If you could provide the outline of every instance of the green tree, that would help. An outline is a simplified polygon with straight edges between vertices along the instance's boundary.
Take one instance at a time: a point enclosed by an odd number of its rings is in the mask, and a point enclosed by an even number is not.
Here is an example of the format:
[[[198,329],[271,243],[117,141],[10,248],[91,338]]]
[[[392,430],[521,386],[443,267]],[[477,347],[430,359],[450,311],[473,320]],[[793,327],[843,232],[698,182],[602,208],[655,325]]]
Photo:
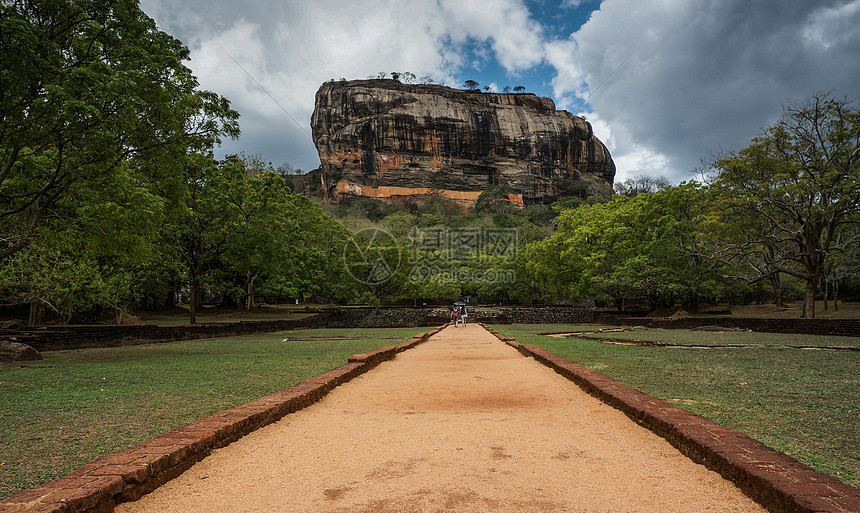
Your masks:
[[[470,79],[464,82],[464,86],[466,89],[473,90],[478,90],[479,86],[478,82]]]
[[[834,99],[828,94],[817,94],[802,103],[793,103],[786,106],[781,120],[754,140],[752,145],[715,163],[716,176],[712,185],[721,199],[720,208],[728,216],[764,219],[766,228],[750,235],[755,237],[752,242],[779,256],[773,264],[777,272],[797,277],[805,282],[804,318],[812,318],[819,284],[830,260],[857,242],[855,236],[839,237],[860,221],[860,111],[852,101]],[[741,253],[741,258],[747,258],[747,253]]]
[[[63,196],[79,182],[92,184],[121,168],[125,162],[148,180],[165,188],[189,149],[201,150],[210,147],[223,135],[238,135],[237,113],[229,108],[229,101],[213,93],[199,90],[197,80],[183,63],[190,52],[179,41],[157,29],[154,21],[143,13],[135,0],[100,2],[81,0],[0,2],[0,163],[0,261],[29,245],[44,220],[50,218]]]
[[[201,281],[207,271],[218,261],[226,250],[231,229],[232,220],[237,217],[236,207],[229,200],[232,189],[240,185],[244,170],[239,159],[229,158],[222,164],[210,156],[193,155],[185,166],[183,179],[184,191],[183,206],[171,227],[170,240],[188,274],[188,281],[190,293],[190,322],[194,325],[197,321],[197,310],[201,301],[199,296]]]
[[[267,285],[272,292],[291,295],[295,297],[322,294],[341,300],[353,297],[360,288],[359,284],[351,279],[346,269],[343,256],[344,248],[350,236],[349,231],[339,222],[327,216],[320,207],[305,195],[290,192],[284,209],[281,214],[280,250],[278,255],[272,255],[281,263],[276,275],[279,288],[272,287],[273,279],[267,279]]]
[[[30,324],[40,324],[42,311],[46,308],[67,322],[73,314],[92,310],[98,307],[111,307],[115,312],[115,320],[120,321],[123,313],[138,300],[143,289],[165,271],[162,244],[167,201],[155,192],[146,179],[123,162],[113,170],[89,181],[74,181],[53,206],[50,217],[43,220],[31,236],[30,244],[0,262],[0,274],[4,275],[2,294],[7,301],[31,304]]]
[[[290,209],[289,198],[291,192],[280,175],[268,164],[255,157],[229,156],[221,165],[237,166],[241,171],[232,179],[224,199],[229,205],[226,209],[234,215],[225,220],[227,226],[224,252],[221,258],[229,271],[239,275],[243,283],[238,293],[231,294],[238,301],[243,298],[247,310],[254,308],[254,286],[257,279],[274,273],[279,266],[281,240],[288,227],[284,224],[290,220],[286,216],[297,214]]]
[[[775,242],[780,238],[779,227],[771,223],[766,216],[750,215],[746,209],[739,207],[739,199],[732,196],[727,190],[712,186],[710,197],[713,202],[713,206],[703,220],[700,226],[703,242],[700,256],[712,262],[725,278],[740,280],[749,285],[767,281],[770,285],[774,302],[777,308],[782,308],[785,288],[782,269],[790,255],[790,247]]]
[[[74,248],[73,241],[64,241],[70,246],[48,247],[34,244],[19,252],[4,265],[0,286],[4,291],[4,297],[15,302],[32,304],[29,324],[34,325],[40,324],[41,308],[46,308],[54,312],[64,323],[68,323],[76,312],[88,310],[101,301],[104,288],[102,278],[105,276],[97,261],[89,255],[76,255],[76,258],[69,258],[69,251]]]
[[[614,184],[614,193],[629,196],[635,196],[644,193],[653,193],[670,187],[671,183],[664,177],[653,177],[646,175],[639,175],[619,183]]]
[[[229,290],[237,300],[243,299],[247,309],[253,308],[256,293],[295,297],[323,294],[342,299],[352,298],[359,286],[348,280],[342,254],[349,232],[341,223],[328,217],[321,208],[306,196],[292,191],[281,172],[257,157],[232,156],[220,165],[234,165],[241,171],[231,177],[232,181],[225,199],[229,204],[225,209],[233,214],[227,221],[225,249],[219,257],[219,267],[226,270],[230,276],[238,276],[242,286],[237,290]]]
[[[840,231],[836,245],[842,245],[844,240],[853,240],[853,243],[845,245],[846,250],[837,254],[833,258],[829,259],[822,277],[824,293],[824,310],[828,309],[828,298],[832,295],[834,310],[838,310],[838,299],[840,284],[847,279],[860,273],[860,232],[860,223]]]
[[[700,296],[707,295],[714,281],[705,262],[689,256],[697,247],[696,227],[703,208],[700,188],[694,183],[686,183],[654,194],[642,194],[634,197],[616,196],[610,201],[562,211],[556,220],[559,229],[550,237],[527,245],[524,270],[532,288],[566,299],[589,298],[611,300],[621,309],[628,300],[646,301],[652,306],[671,306],[678,299],[693,307]]]

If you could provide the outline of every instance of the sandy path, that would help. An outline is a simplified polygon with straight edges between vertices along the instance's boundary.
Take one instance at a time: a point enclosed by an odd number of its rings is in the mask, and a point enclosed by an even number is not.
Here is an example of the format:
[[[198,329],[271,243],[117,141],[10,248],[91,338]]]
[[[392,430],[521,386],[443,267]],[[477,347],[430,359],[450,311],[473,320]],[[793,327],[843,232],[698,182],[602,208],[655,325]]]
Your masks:
[[[320,402],[260,430],[216,452],[174,480],[136,502],[119,506],[117,512],[381,512],[430,511],[629,512],[760,512],[765,511],[719,475],[691,462],[666,442],[616,410],[583,393],[576,385],[504,344],[475,324],[464,328],[449,327],[417,347],[338,388]]]

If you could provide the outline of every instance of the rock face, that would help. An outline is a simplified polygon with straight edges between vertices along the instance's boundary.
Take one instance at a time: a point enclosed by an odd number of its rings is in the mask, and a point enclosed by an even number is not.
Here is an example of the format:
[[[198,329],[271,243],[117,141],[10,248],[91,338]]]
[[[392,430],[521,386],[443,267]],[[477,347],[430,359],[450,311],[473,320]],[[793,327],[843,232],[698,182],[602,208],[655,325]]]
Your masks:
[[[508,199],[517,204],[552,201],[567,194],[572,185],[579,181],[587,181],[608,192],[614,179],[615,166],[607,149],[594,135],[588,122],[565,111],[557,111],[552,100],[530,94],[501,94],[459,90],[437,85],[410,85],[391,80],[325,82],[317,92],[312,122],[313,138],[321,159],[320,184],[328,197],[338,201],[350,196],[373,197],[389,202],[410,202],[432,193],[440,194],[469,207],[488,186],[505,186],[513,192]]]
[[[17,361],[33,361],[42,359],[41,354],[31,346],[11,340],[0,340],[0,361],[14,362]]]

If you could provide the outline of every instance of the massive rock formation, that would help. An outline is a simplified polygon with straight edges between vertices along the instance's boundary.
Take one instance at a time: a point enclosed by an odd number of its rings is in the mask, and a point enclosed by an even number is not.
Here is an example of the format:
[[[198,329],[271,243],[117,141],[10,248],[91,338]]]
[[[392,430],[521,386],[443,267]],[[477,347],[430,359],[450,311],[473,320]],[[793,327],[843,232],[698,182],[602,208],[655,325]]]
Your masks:
[[[353,195],[378,198],[388,202],[411,202],[429,193],[443,194],[465,206],[471,205],[488,186],[504,186],[514,192],[508,198],[515,203],[551,201],[565,195],[576,181],[588,181],[609,192],[616,169],[607,149],[594,135],[588,122],[565,111],[557,111],[552,100],[526,93],[504,94],[459,90],[437,85],[410,85],[391,80],[325,82],[317,93],[312,122],[313,138],[321,159],[320,182],[327,195],[337,201]]]

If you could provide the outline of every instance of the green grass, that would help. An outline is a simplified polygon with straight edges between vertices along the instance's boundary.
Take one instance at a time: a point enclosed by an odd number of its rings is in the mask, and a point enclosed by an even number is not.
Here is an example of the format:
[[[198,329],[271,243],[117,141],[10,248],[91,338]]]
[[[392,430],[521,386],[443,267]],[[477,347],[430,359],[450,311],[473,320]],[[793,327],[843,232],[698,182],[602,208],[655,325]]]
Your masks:
[[[767,445],[790,455],[819,471],[830,474],[856,487],[860,487],[860,409],[857,398],[860,385],[860,351],[797,350],[780,347],[787,339],[798,345],[849,345],[855,347],[860,340],[844,337],[826,337],[738,332],[717,333],[680,330],[646,330],[623,333],[607,333],[605,337],[651,339],[682,344],[716,340],[722,343],[756,343],[764,347],[710,349],[613,345],[590,340],[555,338],[536,334],[543,332],[579,331],[587,327],[574,325],[507,325],[493,328],[526,344],[534,344],[610,376],[630,386],[741,431]]]
[[[113,348],[44,352],[44,360],[18,366],[0,365],[0,500],[59,477],[103,455],[117,451],[204,417],[289,387],[304,379],[344,364],[350,355],[402,342],[430,328],[405,328],[401,329],[335,329],[301,330],[260,335]],[[300,340],[315,337],[351,338],[347,340]]]
[[[792,346],[817,347],[860,348],[860,337],[810,335],[733,331],[719,332],[684,330],[634,328],[629,331],[601,333],[589,333],[585,336],[605,339],[668,343],[680,345],[735,345]],[[572,330],[572,332],[588,331],[596,327],[590,326]]]

